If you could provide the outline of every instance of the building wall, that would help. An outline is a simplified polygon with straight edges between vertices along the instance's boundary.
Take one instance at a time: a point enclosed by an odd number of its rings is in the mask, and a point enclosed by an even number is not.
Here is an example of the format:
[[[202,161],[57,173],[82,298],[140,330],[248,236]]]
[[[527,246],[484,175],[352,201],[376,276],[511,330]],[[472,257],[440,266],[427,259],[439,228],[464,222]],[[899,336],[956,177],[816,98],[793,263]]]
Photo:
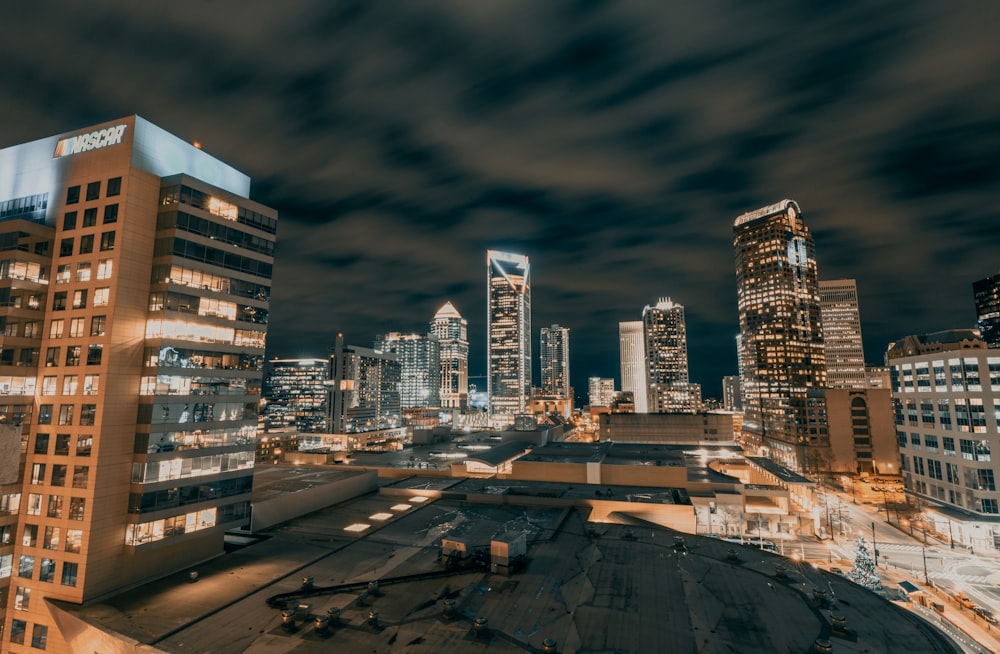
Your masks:
[[[532,382],[530,265],[527,256],[489,250],[487,254],[488,273],[487,278],[488,306],[487,324],[488,340],[488,390],[490,415],[497,423],[510,424],[515,416],[527,412]]]
[[[733,415],[717,413],[681,414],[624,414],[601,414],[600,419],[599,436],[601,441],[648,443],[727,443],[734,441]]]
[[[632,393],[636,413],[648,413],[648,402],[646,384],[646,360],[642,321],[619,322],[619,330],[622,390]]]
[[[865,365],[856,281],[852,279],[819,280],[819,292],[822,321],[828,385],[832,388],[864,388],[868,386]]]
[[[992,450],[1000,451],[1000,349],[962,349],[962,343],[955,343],[952,349],[942,349],[906,356],[903,350],[890,351],[889,363],[892,368],[894,411],[904,484],[908,493],[929,501],[952,507],[966,513],[970,519],[980,516],[1000,516],[1000,489],[997,485],[998,463],[992,457]]]
[[[899,455],[890,389],[830,389],[826,391],[831,453],[831,471],[837,473],[894,475],[899,473]]]

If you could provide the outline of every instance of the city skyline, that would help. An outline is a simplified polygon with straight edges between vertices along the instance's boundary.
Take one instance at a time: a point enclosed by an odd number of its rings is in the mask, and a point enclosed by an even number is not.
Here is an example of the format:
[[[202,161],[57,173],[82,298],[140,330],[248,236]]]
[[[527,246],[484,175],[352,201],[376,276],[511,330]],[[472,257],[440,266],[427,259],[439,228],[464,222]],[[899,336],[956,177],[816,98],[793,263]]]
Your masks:
[[[207,5],[175,16],[123,3],[92,9],[67,3],[55,16],[38,4],[11,8],[3,83],[19,92],[0,105],[0,146],[16,144],[136,112],[258,179],[252,194],[283,217],[276,259],[268,357],[324,356],[341,330],[355,343],[370,343],[379,332],[420,330],[441,303],[451,300],[469,320],[470,375],[486,374],[486,302],[478,272],[484,248],[523,252],[536,263],[535,324],[563,324],[574,330],[573,383],[579,396],[588,376],[618,377],[618,325],[653,296],[672,295],[687,306],[690,378],[716,397],[722,375],[735,374],[736,297],[731,255],[731,217],[787,196],[801,202],[816,240],[824,278],[857,278],[867,361],[878,365],[888,344],[906,334],[976,326],[971,283],[996,272],[1000,237],[988,229],[1000,200],[995,167],[995,122],[1000,94],[992,79],[1000,57],[990,29],[1000,18],[1000,7],[952,7],[923,1],[892,8],[846,5],[784,12],[731,5],[538,6],[513,4],[467,7],[436,4],[397,10],[371,5],[246,6],[236,22]],[[117,34],[99,44],[86,37],[91,27]],[[265,54],[247,33],[274,44]]]

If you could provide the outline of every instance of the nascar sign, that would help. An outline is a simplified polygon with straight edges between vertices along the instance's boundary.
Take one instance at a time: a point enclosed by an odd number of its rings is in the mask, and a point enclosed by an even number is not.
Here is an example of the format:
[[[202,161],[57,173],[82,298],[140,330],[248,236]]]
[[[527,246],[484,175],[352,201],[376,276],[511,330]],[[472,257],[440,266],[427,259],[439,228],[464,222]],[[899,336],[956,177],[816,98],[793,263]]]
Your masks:
[[[127,125],[121,124],[99,130],[59,140],[55,147],[54,158],[76,154],[119,144],[121,144]]]

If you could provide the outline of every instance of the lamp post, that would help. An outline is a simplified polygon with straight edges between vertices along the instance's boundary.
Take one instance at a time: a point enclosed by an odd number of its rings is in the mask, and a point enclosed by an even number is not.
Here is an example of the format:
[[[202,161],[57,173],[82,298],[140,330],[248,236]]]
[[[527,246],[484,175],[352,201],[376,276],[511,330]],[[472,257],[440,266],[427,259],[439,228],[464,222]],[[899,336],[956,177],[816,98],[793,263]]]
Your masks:
[[[929,580],[927,568],[926,547],[922,547],[923,564],[925,584],[929,586]]]
[[[873,520],[871,524],[872,532],[872,543],[874,559],[874,564],[877,568],[878,558],[878,553],[875,534],[875,523]]]
[[[952,531],[952,524],[949,518],[948,522],[949,530],[949,544],[951,549],[954,549],[954,541]]]

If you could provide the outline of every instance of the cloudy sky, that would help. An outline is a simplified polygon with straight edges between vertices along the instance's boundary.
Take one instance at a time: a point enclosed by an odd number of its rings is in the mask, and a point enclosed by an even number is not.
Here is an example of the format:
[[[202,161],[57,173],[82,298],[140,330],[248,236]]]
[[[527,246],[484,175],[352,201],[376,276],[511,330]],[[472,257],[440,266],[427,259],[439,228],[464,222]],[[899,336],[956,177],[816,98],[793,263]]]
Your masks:
[[[643,306],[667,295],[686,306],[691,374],[711,397],[720,395],[720,376],[735,373],[736,296],[731,222],[740,213],[786,198],[797,199],[814,234],[821,278],[857,278],[867,357],[878,364],[889,341],[902,335],[974,325],[971,283],[1000,269],[1000,2],[950,3],[936,1],[804,3],[649,0],[645,2],[503,0],[250,2],[17,2],[4,7],[0,50],[0,146],[12,145],[136,112],[251,175],[254,198],[281,211],[268,354],[284,356],[323,356],[338,330],[353,344],[368,345],[379,332],[422,330],[444,300],[451,300],[470,322],[473,374],[485,373],[485,250],[490,247],[526,253],[533,263],[533,331],[555,322],[571,328],[573,383],[584,394],[586,376],[619,376],[617,323],[639,318]]]

